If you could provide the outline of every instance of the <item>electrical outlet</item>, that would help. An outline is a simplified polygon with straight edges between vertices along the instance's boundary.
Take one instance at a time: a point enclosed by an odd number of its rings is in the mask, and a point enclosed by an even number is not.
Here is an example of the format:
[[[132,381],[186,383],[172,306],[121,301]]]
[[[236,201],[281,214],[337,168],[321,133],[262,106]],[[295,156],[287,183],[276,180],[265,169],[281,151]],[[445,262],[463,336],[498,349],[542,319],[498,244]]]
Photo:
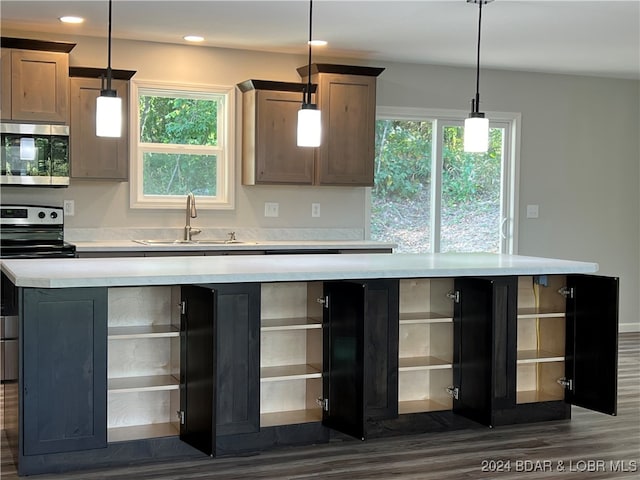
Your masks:
[[[63,205],[64,215],[67,216],[74,216],[75,212],[75,204],[74,200],[65,200],[63,201]]]
[[[319,217],[321,216],[320,203],[312,203],[311,208],[311,216],[314,217]]]
[[[278,203],[270,202],[265,202],[264,216],[267,217],[278,217],[279,215],[279,205]]]

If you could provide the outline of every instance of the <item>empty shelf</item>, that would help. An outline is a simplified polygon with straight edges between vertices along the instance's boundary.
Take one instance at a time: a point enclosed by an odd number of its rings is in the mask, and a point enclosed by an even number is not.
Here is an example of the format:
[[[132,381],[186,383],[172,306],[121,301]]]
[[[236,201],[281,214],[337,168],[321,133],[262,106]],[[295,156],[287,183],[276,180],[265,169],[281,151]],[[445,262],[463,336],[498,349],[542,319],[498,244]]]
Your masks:
[[[446,323],[453,322],[453,317],[432,312],[413,312],[409,313],[400,313],[399,318],[399,324],[411,324],[434,323]]]
[[[449,404],[428,399],[424,400],[400,401],[398,405],[399,414],[418,413],[424,412],[437,411],[450,410],[452,406],[450,401]]]
[[[170,423],[159,423],[157,424],[153,424],[133,426],[109,428],[107,431],[107,441],[112,442],[129,441],[131,440],[164,437],[169,436],[175,436],[179,434],[178,426]]]
[[[155,376],[126,377],[118,378],[112,378],[108,379],[108,392],[113,393],[152,391],[175,390],[179,389],[179,380],[171,375],[159,375]]]
[[[436,369],[444,369],[452,367],[452,362],[441,358],[430,356],[424,356],[422,357],[407,357],[399,359],[399,370],[402,371]]]
[[[271,381],[294,380],[298,379],[321,378],[323,374],[319,368],[306,364],[300,365],[291,365],[267,367],[261,367],[261,382]]]
[[[307,317],[299,317],[295,318],[284,318],[262,319],[261,324],[261,331],[267,331],[292,330],[318,329],[322,327],[322,321],[319,319]]]
[[[529,363],[552,362],[560,362],[565,360],[565,356],[556,353],[543,350],[521,350],[517,352],[517,363]]]
[[[108,339],[114,339],[141,338],[179,337],[180,333],[178,328],[172,325],[147,325],[145,326],[133,326],[111,327],[108,328]]]
[[[287,411],[266,413],[260,414],[260,426],[264,427],[315,422],[320,422],[322,419],[322,411],[319,407],[314,409]]]

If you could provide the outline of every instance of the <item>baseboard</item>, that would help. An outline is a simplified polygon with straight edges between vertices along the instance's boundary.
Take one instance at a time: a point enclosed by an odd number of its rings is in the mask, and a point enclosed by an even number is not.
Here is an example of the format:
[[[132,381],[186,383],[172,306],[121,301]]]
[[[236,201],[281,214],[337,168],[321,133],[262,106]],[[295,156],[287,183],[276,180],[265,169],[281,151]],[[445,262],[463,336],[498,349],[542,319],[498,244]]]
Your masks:
[[[619,333],[621,333],[640,332],[640,323],[620,323],[619,326]]]

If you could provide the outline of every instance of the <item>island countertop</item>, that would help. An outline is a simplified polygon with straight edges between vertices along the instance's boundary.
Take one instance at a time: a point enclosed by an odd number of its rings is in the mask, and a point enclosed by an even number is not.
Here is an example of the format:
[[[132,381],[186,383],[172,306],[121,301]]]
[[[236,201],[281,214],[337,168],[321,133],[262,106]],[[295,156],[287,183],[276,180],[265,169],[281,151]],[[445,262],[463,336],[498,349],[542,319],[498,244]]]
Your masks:
[[[270,282],[373,279],[378,278],[414,278],[562,274],[598,272],[597,263],[535,257],[484,253],[452,253],[430,254],[379,253],[373,254],[344,255],[340,254],[258,255],[211,257],[165,257],[117,258],[19,259],[2,261],[2,270],[17,287],[51,288],[100,287],[226,283]]]

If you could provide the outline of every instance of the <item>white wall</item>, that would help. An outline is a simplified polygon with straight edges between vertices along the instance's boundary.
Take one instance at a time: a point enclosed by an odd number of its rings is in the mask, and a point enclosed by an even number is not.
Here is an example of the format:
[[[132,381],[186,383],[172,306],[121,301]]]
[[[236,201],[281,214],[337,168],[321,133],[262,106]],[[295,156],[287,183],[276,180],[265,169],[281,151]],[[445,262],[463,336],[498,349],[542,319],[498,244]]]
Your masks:
[[[505,71],[483,71],[481,78],[482,111],[520,112],[522,116],[518,253],[599,262],[601,274],[620,277],[620,328],[640,330],[640,81]],[[234,50],[114,40],[112,63],[114,68],[136,70],[138,79],[233,85],[250,78],[299,82],[295,68],[305,64],[306,57]],[[199,211],[198,226],[279,228],[284,227],[350,228],[365,229],[365,188],[265,186],[244,187],[240,185],[239,161],[236,172],[236,210],[229,212]],[[181,227],[184,221],[183,211],[129,210],[128,184],[72,180],[70,188],[37,190],[4,187],[1,194],[1,202],[36,202],[61,204],[63,199],[75,199],[77,215],[66,220],[67,227]],[[475,88],[473,69],[380,62],[360,62],[360,64],[387,67],[378,80],[378,105],[468,110]],[[77,42],[69,60],[73,66],[104,67],[106,60],[104,40],[49,35],[45,39]],[[264,201],[280,202],[280,218],[263,217]],[[539,219],[525,219],[526,204],[539,204]],[[310,218],[310,206],[314,201],[322,204],[322,218]],[[44,38],[36,34],[3,31],[4,36]],[[355,63],[351,60],[316,59],[338,63]]]

